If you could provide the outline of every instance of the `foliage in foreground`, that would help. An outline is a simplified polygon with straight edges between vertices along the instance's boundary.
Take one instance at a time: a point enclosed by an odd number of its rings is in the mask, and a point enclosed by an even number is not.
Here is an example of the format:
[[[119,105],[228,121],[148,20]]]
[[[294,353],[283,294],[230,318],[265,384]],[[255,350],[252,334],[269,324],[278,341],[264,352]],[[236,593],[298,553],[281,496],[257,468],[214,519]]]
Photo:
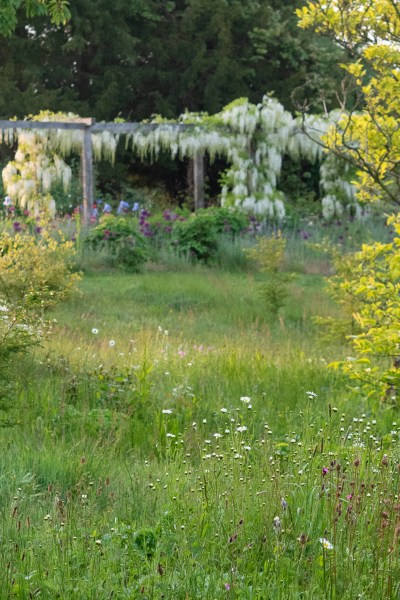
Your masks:
[[[393,241],[388,243],[363,244],[361,250],[348,255],[336,261],[337,273],[330,283],[330,287],[337,300],[343,305],[354,321],[356,326],[348,338],[356,356],[349,356],[346,360],[333,364],[341,367],[355,383],[356,389],[367,395],[397,404],[399,403],[400,363],[399,321],[400,317],[400,217],[389,218],[388,224],[393,226],[395,233]]]
[[[15,371],[18,370],[15,362],[19,355],[28,353],[33,347],[41,344],[45,332],[48,328],[43,319],[44,312],[57,303],[65,299],[72,293],[80,275],[72,272],[72,261],[75,251],[72,243],[62,239],[56,240],[47,229],[38,227],[36,233],[32,233],[19,227],[13,234],[3,230],[0,236],[0,398],[12,395],[15,391]]]
[[[57,25],[65,24],[71,16],[68,6],[69,6],[68,0],[3,0],[0,12],[0,35],[11,36],[17,25],[17,13],[18,9],[24,9],[27,17],[31,18],[37,16],[49,15],[51,22]]]

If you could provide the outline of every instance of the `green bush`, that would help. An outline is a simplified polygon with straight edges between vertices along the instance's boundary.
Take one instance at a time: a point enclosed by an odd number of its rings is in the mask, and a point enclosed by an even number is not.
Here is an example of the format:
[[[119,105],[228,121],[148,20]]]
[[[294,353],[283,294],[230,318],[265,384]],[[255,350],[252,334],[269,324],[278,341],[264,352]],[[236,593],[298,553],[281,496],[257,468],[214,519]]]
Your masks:
[[[210,262],[213,258],[216,252],[218,245],[217,235],[218,230],[215,218],[211,215],[204,212],[197,214],[193,214],[185,221],[176,221],[173,227],[173,243],[176,247],[179,254],[184,254],[193,259],[205,262]]]
[[[148,243],[146,239],[138,230],[137,222],[134,218],[120,217],[116,217],[112,215],[108,215],[101,218],[99,224],[90,231],[85,240],[85,245],[95,249],[107,249],[112,257],[112,263],[118,266],[131,271],[136,272],[140,271],[148,258]]]
[[[228,234],[234,238],[248,229],[249,225],[249,218],[247,214],[240,210],[233,208],[218,207],[214,207],[207,209],[202,213],[212,217],[215,223],[218,234]]]

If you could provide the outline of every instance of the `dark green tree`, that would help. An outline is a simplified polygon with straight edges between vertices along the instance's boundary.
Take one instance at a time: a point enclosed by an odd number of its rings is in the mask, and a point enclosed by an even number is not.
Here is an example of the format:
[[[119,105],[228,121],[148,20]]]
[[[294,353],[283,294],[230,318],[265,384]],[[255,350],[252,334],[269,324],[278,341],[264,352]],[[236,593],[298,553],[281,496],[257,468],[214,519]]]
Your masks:
[[[116,0],[75,0],[70,6],[71,17],[66,25],[59,25],[20,10],[17,26],[12,37],[0,37],[0,116],[25,115],[43,109],[72,111],[99,119],[110,119],[119,116],[132,120],[140,120],[156,113],[173,118],[185,110],[216,112],[236,97],[245,96],[257,103],[265,92],[274,92],[287,108],[293,108],[292,95],[310,100],[317,97],[317,89],[333,90],[340,78],[336,67],[339,51],[333,43],[304,32],[297,27],[294,10],[302,1],[296,1],[287,6],[276,0]]]

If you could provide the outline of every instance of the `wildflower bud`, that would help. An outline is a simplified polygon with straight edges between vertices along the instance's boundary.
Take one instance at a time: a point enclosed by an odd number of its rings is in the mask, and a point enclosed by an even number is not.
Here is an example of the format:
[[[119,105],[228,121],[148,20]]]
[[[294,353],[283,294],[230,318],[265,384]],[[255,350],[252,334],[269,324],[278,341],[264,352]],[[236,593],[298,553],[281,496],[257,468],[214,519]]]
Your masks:
[[[357,457],[354,461],[354,465],[357,469],[359,467],[360,463],[360,459]]]
[[[273,527],[275,530],[276,531],[280,531],[281,527],[281,522],[278,516],[276,516],[273,521]]]
[[[298,540],[301,545],[305,545],[308,541],[309,540],[308,536],[304,533],[303,533],[299,536]]]
[[[388,462],[388,458],[387,454],[384,454],[381,461],[382,466],[387,466],[389,461]]]

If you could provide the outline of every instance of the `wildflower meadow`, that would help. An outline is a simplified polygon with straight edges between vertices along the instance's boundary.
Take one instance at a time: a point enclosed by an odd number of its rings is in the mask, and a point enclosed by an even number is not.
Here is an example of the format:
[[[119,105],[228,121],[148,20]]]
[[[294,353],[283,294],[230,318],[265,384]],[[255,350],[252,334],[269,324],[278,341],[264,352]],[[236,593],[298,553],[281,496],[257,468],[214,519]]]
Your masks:
[[[341,309],[326,293],[324,256],[316,257],[301,237],[294,252],[287,240],[284,268],[296,274],[287,283],[285,305],[272,313],[266,311],[259,283],[268,276],[250,266],[242,271],[181,261],[179,269],[150,263],[143,273],[122,272],[108,266],[93,268],[93,255],[74,295],[48,311],[46,336],[25,355],[17,353],[17,363],[10,362],[12,378],[2,404],[1,455],[1,598],[107,599],[112,598],[179,599],[399,598],[400,472],[399,438],[400,422],[396,406],[356,394],[345,374],[326,365],[351,351],[344,340],[325,337],[313,317],[341,317]]]

